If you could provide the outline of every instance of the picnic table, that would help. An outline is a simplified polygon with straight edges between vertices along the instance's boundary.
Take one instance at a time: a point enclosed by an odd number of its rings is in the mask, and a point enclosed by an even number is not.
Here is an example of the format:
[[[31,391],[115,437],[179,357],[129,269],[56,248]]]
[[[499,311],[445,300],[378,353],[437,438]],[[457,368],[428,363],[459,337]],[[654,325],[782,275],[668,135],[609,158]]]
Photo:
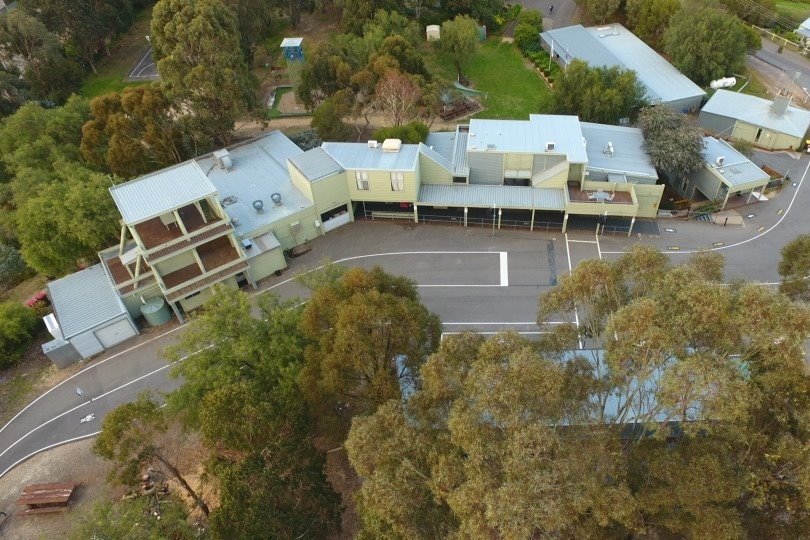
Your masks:
[[[54,483],[36,484],[30,485],[24,488],[22,493],[16,501],[17,505],[24,507],[17,511],[15,515],[28,515],[41,513],[58,512],[64,511],[68,509],[69,500],[78,485],[72,482],[64,482],[62,483]]]

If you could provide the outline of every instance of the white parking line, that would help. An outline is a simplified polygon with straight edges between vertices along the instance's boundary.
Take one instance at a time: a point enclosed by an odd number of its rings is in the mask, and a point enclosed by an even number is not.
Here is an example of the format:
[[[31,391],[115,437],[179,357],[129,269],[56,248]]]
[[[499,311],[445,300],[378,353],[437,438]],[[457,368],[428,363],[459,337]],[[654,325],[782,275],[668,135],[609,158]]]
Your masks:
[[[573,272],[571,260],[569,242],[568,235],[569,234],[565,233],[566,246],[566,250],[569,269],[569,275]],[[574,304],[575,323],[578,331],[579,330],[580,324],[576,304]],[[578,339],[579,348],[582,349],[583,347],[583,342],[580,336]]]
[[[602,260],[602,254],[599,242],[599,236],[597,235],[595,235],[596,240],[596,244],[598,253],[599,259]]]
[[[141,67],[141,65],[151,52],[153,48],[149,47],[144,55],[139,62],[135,67],[130,74],[130,78],[136,78],[140,76],[140,72],[142,72],[142,69],[136,76],[135,72]]]
[[[501,322],[446,322],[442,324],[445,326],[456,326],[467,325],[472,326],[479,325],[484,326],[507,325],[537,325],[537,321],[529,322],[516,322],[505,321]],[[565,321],[550,321],[543,324],[553,325],[566,324],[570,324]]]
[[[500,252],[500,258],[499,256],[500,264],[500,285],[506,288],[509,284],[508,273],[508,258],[507,252]]]

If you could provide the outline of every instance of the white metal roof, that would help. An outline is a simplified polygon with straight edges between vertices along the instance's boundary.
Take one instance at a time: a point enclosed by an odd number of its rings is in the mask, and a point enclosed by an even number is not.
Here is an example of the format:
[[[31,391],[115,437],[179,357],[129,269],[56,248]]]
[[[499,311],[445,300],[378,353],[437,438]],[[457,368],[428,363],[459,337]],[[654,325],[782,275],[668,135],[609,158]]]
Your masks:
[[[702,109],[700,114],[708,113],[735,119],[757,126],[793,136],[803,138],[810,127],[810,112],[790,105],[784,115],[775,114],[771,109],[772,101],[754,96],[721,89],[716,91]]]
[[[495,207],[500,208],[553,210],[563,211],[565,207],[565,196],[562,188],[538,188],[515,186],[473,184],[469,185],[439,185],[423,184],[420,188],[418,204],[443,206],[487,208]]]
[[[324,142],[321,147],[341,166],[347,170],[372,170],[395,171],[408,171],[415,170],[418,157],[418,144],[402,144],[398,152],[384,152],[380,144],[375,148],[369,147],[367,143]]]
[[[220,200],[227,215],[236,221],[234,228],[237,234],[249,237],[260,229],[314,204],[291,183],[286,161],[304,152],[278,130],[257,139],[228,149],[233,162],[233,169],[227,172],[216,166],[214,157],[210,155],[198,159],[200,167],[207,172],[209,179],[217,189]],[[281,204],[275,205],[270,197],[277,192],[281,197]],[[256,212],[253,201],[261,201],[263,206],[261,213]]]
[[[588,160],[587,169],[649,177],[654,179],[658,178],[656,170],[644,148],[644,141],[641,129],[583,122],[581,124],[582,133],[586,141],[586,149]],[[612,155],[605,151],[609,142],[613,149]]]
[[[810,17],[801,23],[801,25],[794,32],[805,37],[810,37]]]
[[[541,39],[549,45],[553,42],[555,55],[559,55],[568,63],[574,59],[580,59],[592,66],[617,66],[635,71],[639,80],[646,87],[649,99],[656,101],[671,102],[705,95],[704,91],[641,40],[620,24],[615,23],[608,26],[584,28],[581,24],[547,31],[541,34]]]
[[[725,141],[712,137],[704,137],[704,146],[703,155],[706,166],[712,169],[723,178],[724,182],[731,187],[752,183],[767,183],[770,179],[768,174]],[[724,157],[723,164],[718,166],[717,157]]]
[[[126,308],[118,295],[102,265],[99,264],[51,282],[47,286],[54,311],[64,338],[68,339],[126,313]]]
[[[452,162],[448,161],[444,155],[439,153],[431,147],[422,143],[419,143],[419,152],[432,160],[449,171],[449,172],[453,172],[453,166]]]
[[[301,46],[304,37],[289,37],[283,39],[280,45],[280,48],[292,47],[296,47]]]
[[[576,116],[560,115],[546,115],[532,114],[528,121],[520,120],[504,120],[472,119],[470,123],[466,149],[475,152],[487,151],[527,153],[537,154],[546,152],[546,143],[554,142],[554,150],[547,151],[551,153],[565,154],[569,162],[580,163],[588,162],[579,121]]]
[[[126,225],[133,225],[205,198],[216,193],[216,188],[208,179],[196,162],[192,160],[137,178],[128,182],[111,187],[110,192]]]
[[[317,147],[287,159],[303,174],[306,179],[312,182],[339,172],[343,170],[338,163],[321,148]]]

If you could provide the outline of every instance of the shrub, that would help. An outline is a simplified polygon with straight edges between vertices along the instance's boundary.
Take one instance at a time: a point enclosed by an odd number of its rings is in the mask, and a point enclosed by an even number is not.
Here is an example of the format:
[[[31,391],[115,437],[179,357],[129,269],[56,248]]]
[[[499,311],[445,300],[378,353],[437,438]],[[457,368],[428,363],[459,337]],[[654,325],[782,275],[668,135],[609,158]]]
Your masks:
[[[515,44],[523,51],[535,51],[539,49],[539,33],[533,25],[521,22],[516,26],[514,34]]]
[[[19,250],[10,245],[0,244],[0,290],[6,290],[12,288],[30,276],[34,275],[34,271],[25,263],[20,254]]]
[[[0,306],[0,368],[4,368],[14,364],[30,344],[37,330],[38,320],[33,310],[17,302],[2,302]]]
[[[290,140],[305,151],[321,146],[322,141],[318,135],[318,132],[314,129],[307,129],[289,136]]]
[[[429,131],[428,126],[421,122],[416,120],[401,126],[387,127],[381,128],[375,131],[373,136],[375,140],[395,139],[399,139],[404,143],[414,144],[425,141]]]

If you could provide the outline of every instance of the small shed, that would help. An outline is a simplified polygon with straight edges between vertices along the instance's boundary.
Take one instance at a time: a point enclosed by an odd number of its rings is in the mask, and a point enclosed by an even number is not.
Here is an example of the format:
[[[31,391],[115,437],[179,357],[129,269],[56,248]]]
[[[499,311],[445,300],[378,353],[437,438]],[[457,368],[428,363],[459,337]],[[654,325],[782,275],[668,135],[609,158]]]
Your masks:
[[[16,515],[29,515],[41,513],[59,512],[67,510],[69,507],[70,498],[79,484],[72,482],[58,483],[34,484],[25,487],[16,502],[18,506],[23,507],[17,511]]]
[[[426,28],[426,38],[428,42],[436,41],[440,41],[440,25],[428,25]]]
[[[70,352],[67,343],[76,351],[81,358],[89,358],[138,334],[137,328],[102,265],[99,264],[51,282],[47,286],[53,309],[53,317],[46,317],[46,324],[50,333],[55,337],[54,341],[43,344],[43,351],[58,365],[64,367],[72,356],[63,353]]]
[[[283,39],[280,46],[284,52],[284,56],[287,61],[303,61],[304,57],[304,53],[302,44],[303,40],[303,37],[289,37]]]

